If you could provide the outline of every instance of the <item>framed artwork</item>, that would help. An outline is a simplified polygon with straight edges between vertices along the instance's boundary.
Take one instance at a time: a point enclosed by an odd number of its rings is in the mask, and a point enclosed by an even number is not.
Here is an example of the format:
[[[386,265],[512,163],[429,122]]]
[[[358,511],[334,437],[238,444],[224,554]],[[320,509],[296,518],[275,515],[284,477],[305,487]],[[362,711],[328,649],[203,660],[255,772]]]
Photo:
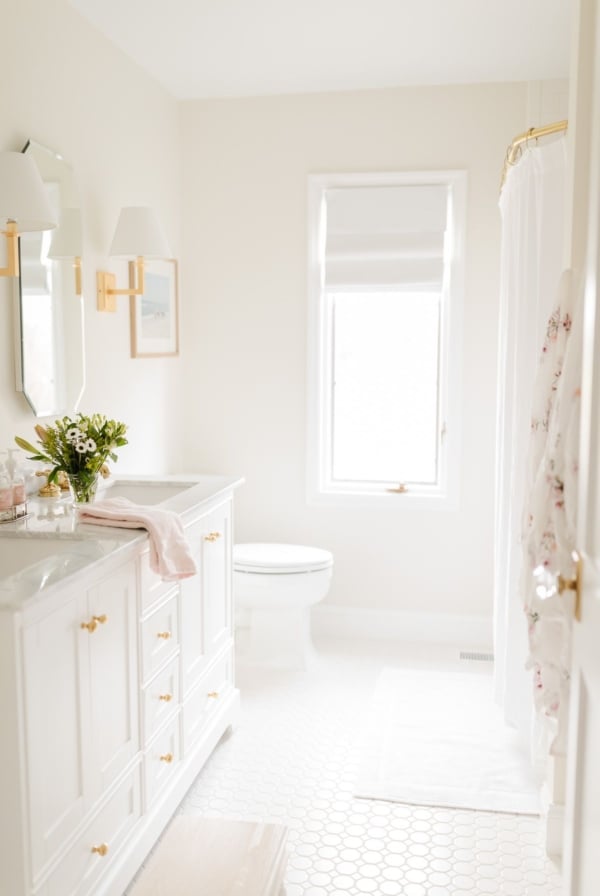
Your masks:
[[[178,313],[178,268],[176,259],[148,259],[144,263],[145,274],[144,293],[140,296],[130,296],[131,358],[175,356],[179,354]],[[129,262],[129,286],[135,286],[135,263]]]

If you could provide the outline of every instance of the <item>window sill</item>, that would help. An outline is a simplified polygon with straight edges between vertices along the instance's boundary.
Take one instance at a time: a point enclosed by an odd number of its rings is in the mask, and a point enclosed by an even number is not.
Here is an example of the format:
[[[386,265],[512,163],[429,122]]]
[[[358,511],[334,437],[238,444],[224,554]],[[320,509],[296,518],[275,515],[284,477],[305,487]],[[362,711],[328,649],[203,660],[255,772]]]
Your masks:
[[[445,493],[427,493],[408,490],[402,493],[382,491],[376,492],[308,491],[307,504],[311,506],[317,506],[352,509],[371,508],[373,509],[399,511],[455,512],[459,510],[459,503],[458,496]]]

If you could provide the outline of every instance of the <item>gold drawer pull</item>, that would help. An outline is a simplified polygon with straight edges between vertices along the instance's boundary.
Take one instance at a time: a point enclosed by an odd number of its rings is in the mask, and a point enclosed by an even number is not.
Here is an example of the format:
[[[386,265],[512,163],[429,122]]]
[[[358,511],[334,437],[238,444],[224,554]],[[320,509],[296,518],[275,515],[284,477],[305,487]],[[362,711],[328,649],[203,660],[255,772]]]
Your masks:
[[[160,761],[162,761],[169,764],[172,763],[173,759],[173,754],[171,753],[168,753],[160,755]]]
[[[99,616],[93,616],[89,622],[82,622],[80,627],[87,630],[89,633],[93,633],[96,629],[98,624],[106,624],[108,616],[104,614]]]
[[[157,637],[166,640],[170,639],[172,636],[171,632],[167,631],[163,631],[165,632],[161,632],[157,633]]]
[[[172,695],[167,693],[168,694],[162,694],[158,697],[160,701],[169,702],[172,700]]]
[[[91,850],[92,853],[97,854],[102,857],[106,856],[109,850],[108,844],[104,843],[97,846],[93,846]]]
[[[208,698],[215,698],[215,699],[219,697],[219,692],[215,691],[211,692],[210,691],[207,695]]]

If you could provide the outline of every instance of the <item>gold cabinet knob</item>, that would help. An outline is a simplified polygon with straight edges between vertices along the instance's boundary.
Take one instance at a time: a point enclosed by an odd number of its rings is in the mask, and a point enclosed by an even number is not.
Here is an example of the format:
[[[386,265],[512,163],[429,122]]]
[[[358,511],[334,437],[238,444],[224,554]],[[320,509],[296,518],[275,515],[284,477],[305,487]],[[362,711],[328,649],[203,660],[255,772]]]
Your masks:
[[[100,624],[105,624],[108,618],[106,614],[103,614],[99,616],[94,615],[89,622],[81,622],[81,628],[86,630],[91,633],[95,631],[99,623]]]
[[[207,695],[208,698],[215,698],[215,699],[219,697],[219,692],[215,691],[211,691],[213,692],[208,692]]]
[[[157,633],[157,637],[165,640],[171,639],[172,635],[170,631],[162,631],[164,632],[159,632]]]
[[[173,759],[174,758],[172,753],[168,753],[160,755],[160,761],[162,761],[168,764],[172,763]]]
[[[108,853],[109,849],[108,845],[106,843],[102,843],[102,844],[92,847],[91,852],[100,856],[103,857]]]
[[[223,534],[217,531],[213,531],[204,536],[204,540],[209,542],[213,542],[217,540]]]
[[[169,702],[172,700],[172,695],[168,693],[164,694],[159,695],[159,699],[160,701]]]

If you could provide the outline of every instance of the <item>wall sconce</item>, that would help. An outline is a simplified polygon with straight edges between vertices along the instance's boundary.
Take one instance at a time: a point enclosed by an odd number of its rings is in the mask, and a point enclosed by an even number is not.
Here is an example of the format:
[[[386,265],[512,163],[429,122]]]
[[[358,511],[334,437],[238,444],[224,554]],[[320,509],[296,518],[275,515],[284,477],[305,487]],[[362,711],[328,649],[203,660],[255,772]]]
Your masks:
[[[81,261],[82,249],[82,235],[81,212],[80,208],[63,208],[60,215],[59,225],[52,235],[48,257],[49,259],[58,260],[72,258],[75,275],[75,293],[78,297],[82,295]]]
[[[102,311],[116,311],[115,295],[144,295],[144,258],[170,258],[170,249],[160,223],[153,209],[146,207],[127,207],[122,209],[118,220],[109,255],[131,257],[135,257],[135,285],[122,289],[117,289],[115,275],[107,272],[97,272],[97,310]]]
[[[6,238],[7,250],[7,266],[0,269],[0,276],[15,277],[19,275],[18,233],[50,230],[56,227],[56,218],[49,201],[40,173],[31,157],[20,152],[1,152],[0,157],[0,227]]]

